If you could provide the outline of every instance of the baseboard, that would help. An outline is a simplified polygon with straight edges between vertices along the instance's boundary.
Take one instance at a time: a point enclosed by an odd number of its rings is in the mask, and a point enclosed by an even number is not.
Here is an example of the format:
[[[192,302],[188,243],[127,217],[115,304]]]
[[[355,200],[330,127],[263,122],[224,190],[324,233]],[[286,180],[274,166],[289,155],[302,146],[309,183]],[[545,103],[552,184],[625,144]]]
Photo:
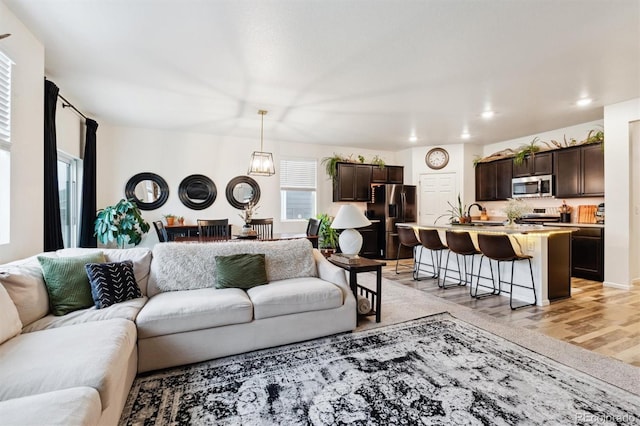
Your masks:
[[[609,287],[621,289],[626,290],[630,290],[632,286],[634,283],[632,282],[631,284],[627,285],[616,283],[611,282],[607,281],[604,281],[603,284],[604,287]]]

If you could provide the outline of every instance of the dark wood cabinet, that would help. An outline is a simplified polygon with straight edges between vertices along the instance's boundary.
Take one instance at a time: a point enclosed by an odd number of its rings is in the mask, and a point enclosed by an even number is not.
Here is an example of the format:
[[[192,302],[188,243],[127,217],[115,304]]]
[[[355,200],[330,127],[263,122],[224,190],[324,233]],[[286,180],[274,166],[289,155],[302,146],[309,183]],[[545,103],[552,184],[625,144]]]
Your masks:
[[[553,173],[553,156],[552,152],[544,152],[533,155],[527,156],[521,164],[517,164],[513,161],[512,177],[523,177],[535,175],[547,175]]]
[[[478,163],[475,170],[476,180],[476,201],[485,201],[504,200],[512,196],[511,186],[512,174],[512,165],[513,163],[511,159],[506,159],[483,163]]]
[[[371,192],[370,188],[372,171],[372,166],[368,164],[337,163],[337,174],[334,182],[333,201],[370,201],[371,197]]]
[[[364,228],[359,228],[358,230],[361,234],[363,238],[363,243],[362,248],[359,254],[361,256],[369,258],[381,258],[379,239],[379,230],[380,222],[375,222],[370,225]]]
[[[601,143],[592,145],[582,146],[558,150],[554,152],[554,166],[556,171],[555,188],[555,193],[556,197],[581,197],[604,196],[604,154]]]
[[[404,181],[404,166],[386,166],[382,168],[375,165],[372,165],[372,172],[371,183],[381,183],[402,184]]]
[[[604,277],[604,228],[583,227],[572,233],[572,276],[582,278],[598,281],[603,281]]]

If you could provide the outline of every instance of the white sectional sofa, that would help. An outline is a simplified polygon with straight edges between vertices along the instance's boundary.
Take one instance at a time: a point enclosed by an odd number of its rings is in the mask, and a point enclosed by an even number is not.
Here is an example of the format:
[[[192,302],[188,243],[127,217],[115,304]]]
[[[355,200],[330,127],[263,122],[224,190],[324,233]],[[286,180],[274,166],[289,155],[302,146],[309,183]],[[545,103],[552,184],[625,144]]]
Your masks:
[[[45,255],[64,258],[102,250],[108,262],[131,260],[142,297],[113,305],[105,309],[88,308],[57,317],[50,314],[45,284],[36,256],[0,266],[0,282],[16,308],[22,327],[18,334],[0,344],[0,424],[35,424],[62,425],[117,424],[136,373],[201,361],[257,349],[353,330],[356,325],[356,302],[346,282],[344,270],[329,264],[307,239],[290,241],[193,244],[166,243],[156,245],[152,252],[147,249],[67,249]],[[245,290],[237,288],[216,289],[216,257],[238,253],[264,253],[269,284]]]

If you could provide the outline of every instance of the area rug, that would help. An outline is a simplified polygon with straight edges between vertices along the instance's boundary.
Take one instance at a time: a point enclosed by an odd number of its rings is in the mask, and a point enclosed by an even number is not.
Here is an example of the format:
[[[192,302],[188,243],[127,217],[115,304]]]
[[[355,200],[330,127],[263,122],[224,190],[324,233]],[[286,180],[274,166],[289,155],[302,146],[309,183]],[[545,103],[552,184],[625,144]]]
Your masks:
[[[346,424],[369,425],[405,424],[527,425],[570,424],[640,424],[640,397],[572,369],[446,314],[441,314],[353,334],[346,334],[224,358],[138,377],[133,386],[121,418],[121,425],[205,425],[323,425]]]

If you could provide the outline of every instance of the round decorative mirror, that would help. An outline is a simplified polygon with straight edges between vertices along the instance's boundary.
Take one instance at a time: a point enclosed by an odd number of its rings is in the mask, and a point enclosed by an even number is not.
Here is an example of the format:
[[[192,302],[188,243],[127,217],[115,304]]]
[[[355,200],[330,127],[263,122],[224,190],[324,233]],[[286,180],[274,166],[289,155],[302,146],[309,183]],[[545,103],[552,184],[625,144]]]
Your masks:
[[[179,197],[182,203],[187,207],[196,210],[202,210],[212,205],[217,196],[217,189],[213,181],[206,176],[198,174],[194,174],[183,179],[179,186]]]
[[[250,202],[257,204],[260,198],[260,188],[257,182],[249,176],[237,176],[229,181],[226,188],[226,197],[229,203],[234,207],[238,209],[244,209],[246,205]]]
[[[144,172],[135,175],[128,180],[125,187],[125,194],[128,199],[132,199],[140,210],[153,210],[158,208],[165,204],[169,195],[169,189],[166,181],[156,173]]]

